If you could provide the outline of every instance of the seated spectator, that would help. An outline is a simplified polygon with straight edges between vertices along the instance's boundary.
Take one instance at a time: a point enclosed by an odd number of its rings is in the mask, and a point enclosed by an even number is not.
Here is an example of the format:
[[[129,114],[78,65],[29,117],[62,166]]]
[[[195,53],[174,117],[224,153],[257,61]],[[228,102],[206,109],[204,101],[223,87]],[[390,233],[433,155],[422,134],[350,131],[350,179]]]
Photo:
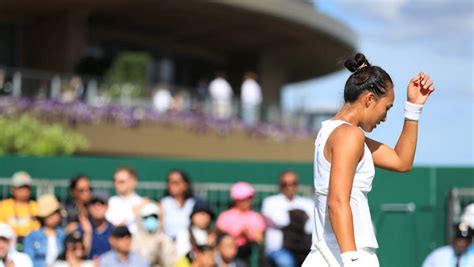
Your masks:
[[[20,171],[22,172],[17,172],[12,176],[11,187],[12,187],[11,192],[13,196],[0,202],[0,221],[11,226],[17,238],[17,247],[20,251],[24,249],[22,246],[24,237],[28,235],[32,231],[39,229],[40,225],[38,220],[35,218],[38,213],[38,206],[35,200],[31,200],[31,178],[28,173]]]
[[[215,267],[214,253],[214,249],[212,246],[206,245],[202,245],[204,246],[198,246],[194,248],[193,249],[193,258],[190,260],[189,258],[185,257],[180,258],[176,264],[175,263],[175,267]]]
[[[134,208],[135,208],[142,204],[143,198],[135,192],[138,177],[136,171],[129,167],[120,167],[115,170],[114,177],[114,182],[115,190],[117,195],[110,197],[108,204],[108,209],[106,213],[106,219],[115,226],[127,226],[133,234],[136,230],[136,226]]]
[[[19,252],[15,249],[15,241],[16,237],[12,229],[8,224],[0,223],[0,267],[7,267],[11,266],[16,267],[31,267],[33,266],[30,258],[26,254]]]
[[[86,204],[90,201],[91,197],[91,188],[89,178],[85,175],[80,174],[74,177],[70,180],[69,191],[72,199],[67,199],[64,203],[64,207],[67,213],[67,216],[63,225],[67,233],[71,233],[73,231],[78,227],[79,219],[78,217],[81,213],[87,216],[87,209]]]
[[[251,210],[253,198],[255,193],[254,188],[249,184],[245,182],[238,182],[232,186],[230,194],[234,204],[232,208],[222,213],[218,218],[216,223],[218,230],[227,233],[235,238],[238,248],[238,252],[237,257],[249,264],[250,255],[254,244],[260,245],[263,241],[263,234],[266,226],[263,217],[258,213],[252,210]]]
[[[236,259],[237,253],[237,246],[235,238],[225,233],[222,233],[217,236],[216,245],[215,262],[218,267],[247,267],[248,265],[243,261],[237,258]]]
[[[176,241],[176,245],[178,249],[178,254],[180,257],[187,256],[191,252],[193,247],[200,245],[209,245],[214,246],[215,240],[215,233],[212,228],[212,221],[214,214],[206,202],[201,201],[196,203],[191,214],[191,223],[188,229],[182,230],[178,233]]]
[[[165,197],[161,199],[160,203],[162,211],[163,225],[165,233],[174,240],[175,240],[179,231],[188,229],[190,222],[190,216],[196,201],[193,194],[191,186],[190,179],[187,174],[179,170],[173,170],[168,174],[167,181],[167,189],[165,192]]]
[[[109,242],[109,238],[113,229],[113,225],[106,220],[105,216],[108,205],[108,195],[104,192],[98,192],[93,194],[91,201],[88,203],[87,207],[89,218],[85,217],[84,215],[80,216],[80,224],[76,230],[83,235],[86,254],[90,259],[94,259],[111,249]]]
[[[94,265],[91,260],[87,260],[87,256],[84,244],[83,245],[83,240],[79,232],[74,232],[68,235],[65,239],[64,246],[64,251],[63,253],[54,264],[53,267],[93,267]]]
[[[136,253],[131,251],[132,234],[126,226],[118,226],[112,230],[109,240],[112,250],[102,255],[99,259],[99,267],[112,267],[110,266],[119,267],[147,267],[151,265],[142,257]]]
[[[285,266],[300,266],[307,255],[311,244],[311,236],[313,224],[314,202],[310,199],[305,198],[297,195],[298,189],[298,179],[297,174],[292,171],[284,171],[279,178],[279,183],[280,193],[276,195],[270,196],[264,199],[262,207],[262,214],[265,218],[267,223],[267,229],[265,235],[265,253],[267,257],[276,267]]]
[[[55,196],[50,194],[41,196],[38,200],[38,205],[39,211],[37,216],[40,220],[41,226],[39,230],[31,232],[24,240],[24,251],[31,259],[34,267],[44,267],[52,265],[56,261],[57,257],[63,253],[65,233],[61,226],[61,217],[60,213],[61,209],[60,205]]]
[[[138,210],[137,230],[132,239],[132,250],[134,251],[150,262],[151,266],[160,267],[173,267],[177,259],[177,254],[176,247],[173,241],[160,229],[159,210],[158,206],[154,203],[148,203]]]
[[[455,229],[455,235],[452,244],[438,248],[429,254],[423,263],[422,267],[467,267],[474,266],[474,254],[469,252],[468,249],[469,246],[472,242],[473,234],[473,230],[466,224],[462,223],[457,225]]]

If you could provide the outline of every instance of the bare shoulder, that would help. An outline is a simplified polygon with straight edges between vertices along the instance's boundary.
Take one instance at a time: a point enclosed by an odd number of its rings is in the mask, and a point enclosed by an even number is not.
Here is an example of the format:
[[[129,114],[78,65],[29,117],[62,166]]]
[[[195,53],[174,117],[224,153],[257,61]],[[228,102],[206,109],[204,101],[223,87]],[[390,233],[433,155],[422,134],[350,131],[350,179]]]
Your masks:
[[[346,124],[343,124],[335,129],[329,138],[331,142],[334,142],[340,144],[363,144],[365,141],[365,136],[361,129],[355,126]]]

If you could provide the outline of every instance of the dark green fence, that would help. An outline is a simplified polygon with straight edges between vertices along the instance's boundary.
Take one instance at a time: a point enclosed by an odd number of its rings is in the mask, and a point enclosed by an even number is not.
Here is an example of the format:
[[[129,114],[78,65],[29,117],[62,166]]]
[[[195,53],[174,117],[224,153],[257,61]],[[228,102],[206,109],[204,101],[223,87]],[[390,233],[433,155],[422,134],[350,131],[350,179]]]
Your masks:
[[[372,191],[369,195],[371,209],[380,247],[378,254],[382,266],[387,267],[414,266],[420,266],[426,255],[434,248],[446,244],[446,209],[448,194],[451,189],[456,187],[467,188],[474,188],[474,167],[461,168],[439,167],[418,167],[408,173],[401,174],[378,170]],[[111,179],[113,170],[120,165],[127,165],[138,169],[140,180],[153,181],[164,181],[168,171],[175,168],[183,169],[191,175],[193,182],[229,183],[242,180],[257,183],[276,183],[278,175],[282,170],[291,169],[297,171],[300,175],[301,184],[312,185],[312,163],[284,163],[264,162],[173,160],[149,158],[95,157],[46,157],[42,158],[9,156],[0,158],[0,176],[5,177],[11,176],[15,171],[22,170],[28,171],[33,177],[60,179],[68,178],[79,172],[88,174],[92,179]]]

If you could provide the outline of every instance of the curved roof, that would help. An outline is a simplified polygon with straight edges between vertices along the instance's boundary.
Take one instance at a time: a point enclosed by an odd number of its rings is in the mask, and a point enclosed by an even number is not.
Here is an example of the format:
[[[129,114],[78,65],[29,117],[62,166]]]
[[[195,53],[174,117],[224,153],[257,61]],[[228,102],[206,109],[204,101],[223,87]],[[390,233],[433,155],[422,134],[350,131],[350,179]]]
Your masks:
[[[52,24],[52,34],[64,31],[66,35],[87,34],[82,40],[92,41],[96,44],[106,43],[113,44],[124,42],[153,51],[158,51],[176,55],[190,56],[209,62],[235,73],[240,73],[245,69],[265,69],[273,74],[266,80],[280,79],[273,85],[267,85],[273,90],[280,84],[313,78],[341,69],[338,60],[353,53],[355,48],[355,35],[352,30],[340,22],[319,12],[311,5],[299,0],[265,0],[181,1],[117,0],[109,1],[83,0],[69,1],[57,0],[1,1],[0,6],[0,21],[13,22],[35,27],[46,33]],[[54,29],[62,24],[68,24],[62,29]],[[75,32],[75,27],[81,30]]]

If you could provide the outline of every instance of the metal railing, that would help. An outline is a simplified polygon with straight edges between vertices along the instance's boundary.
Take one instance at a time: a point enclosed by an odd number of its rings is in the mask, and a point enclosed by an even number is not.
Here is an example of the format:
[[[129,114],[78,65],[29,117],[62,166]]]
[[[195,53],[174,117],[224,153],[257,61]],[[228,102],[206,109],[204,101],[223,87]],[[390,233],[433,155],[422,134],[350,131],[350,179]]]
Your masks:
[[[209,202],[214,211],[218,213],[229,208],[232,203],[229,194],[232,183],[196,183],[192,186],[196,196]],[[33,196],[38,196],[49,193],[53,194],[61,201],[66,200],[69,196],[69,180],[65,179],[35,179],[32,179]],[[162,198],[166,189],[166,182],[140,181],[137,186],[137,193],[142,196],[147,197],[156,201]],[[256,194],[254,198],[253,207],[256,210],[260,210],[263,199],[268,196],[278,192],[278,186],[267,184],[253,184]],[[112,181],[108,180],[92,180],[91,185],[94,191],[101,191],[106,192],[111,196],[114,192],[114,186]],[[0,178],[0,199],[8,198],[10,192],[11,178]],[[314,192],[312,187],[300,185],[299,190],[300,194],[306,197],[312,198]]]
[[[106,106],[114,104],[131,107],[153,108],[151,87],[142,89],[144,96],[132,98],[125,85],[120,89],[120,96],[113,98],[105,88],[103,79],[101,77],[78,75],[70,73],[59,73],[47,71],[0,67],[0,96],[8,96],[16,98],[47,99],[52,99],[64,102],[80,101],[93,106]],[[266,105],[261,105],[257,121],[283,125],[290,128],[319,130],[319,122],[332,116],[336,111],[333,107],[315,111],[296,110],[291,112],[282,110],[278,102]],[[195,95],[196,89],[170,84],[169,89],[173,92],[174,104],[172,110],[180,112],[199,112],[211,117],[213,116],[211,102],[208,95],[205,100]],[[230,110],[231,118],[237,118],[242,114],[240,99],[234,95]]]
[[[447,232],[446,230],[447,235],[446,238],[449,243],[452,239],[454,234],[453,224],[454,225],[461,222],[461,216],[463,212],[465,207],[474,202],[474,188],[452,188],[449,194],[447,216]]]

